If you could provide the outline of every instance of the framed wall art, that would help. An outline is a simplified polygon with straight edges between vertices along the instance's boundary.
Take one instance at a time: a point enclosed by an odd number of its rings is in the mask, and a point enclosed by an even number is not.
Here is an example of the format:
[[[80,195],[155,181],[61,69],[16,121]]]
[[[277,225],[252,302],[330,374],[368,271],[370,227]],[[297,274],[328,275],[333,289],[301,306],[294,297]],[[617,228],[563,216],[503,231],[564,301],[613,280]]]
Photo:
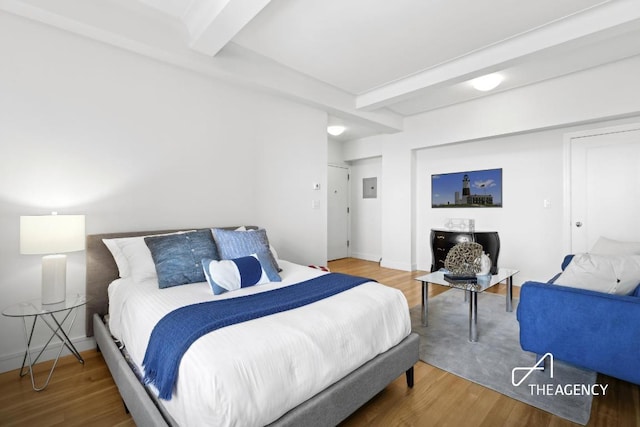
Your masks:
[[[431,176],[431,201],[432,208],[491,208],[502,207],[502,168],[497,169],[492,169],[458,172],[453,173],[435,174]]]

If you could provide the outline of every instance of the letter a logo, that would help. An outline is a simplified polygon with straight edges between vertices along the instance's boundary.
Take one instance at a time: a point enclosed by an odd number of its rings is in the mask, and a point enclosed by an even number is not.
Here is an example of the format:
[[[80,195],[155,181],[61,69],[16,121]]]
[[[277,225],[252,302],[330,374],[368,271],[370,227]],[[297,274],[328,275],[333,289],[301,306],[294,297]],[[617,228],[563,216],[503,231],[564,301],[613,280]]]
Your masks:
[[[512,375],[511,377],[512,381],[512,385],[516,387],[520,385],[531,375],[534,370],[543,371],[545,368],[545,364],[544,366],[545,359],[549,358],[550,364],[549,362],[550,372],[550,378],[553,378],[553,355],[550,353],[545,353],[536,363],[536,364],[530,367],[516,367],[512,369]],[[515,377],[515,373],[518,371],[525,371],[526,373],[520,380],[516,382]]]

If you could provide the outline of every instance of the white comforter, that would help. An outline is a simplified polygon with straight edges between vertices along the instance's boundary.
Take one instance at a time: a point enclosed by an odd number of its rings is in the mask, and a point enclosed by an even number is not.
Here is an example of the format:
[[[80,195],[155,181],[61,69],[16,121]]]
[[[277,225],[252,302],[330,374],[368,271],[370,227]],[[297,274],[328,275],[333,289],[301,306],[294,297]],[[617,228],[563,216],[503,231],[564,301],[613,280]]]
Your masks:
[[[184,355],[180,366],[176,388],[170,401],[164,401],[164,406],[179,424],[185,426],[260,426],[274,421],[288,411],[337,381],[372,358],[399,343],[411,330],[407,301],[400,291],[374,282],[369,282],[339,294],[303,307],[216,330],[197,340]],[[109,326],[113,335],[124,343],[132,359],[140,369],[152,328],[166,314],[179,307],[203,301],[235,297],[285,286],[325,274],[318,270],[279,260],[283,282],[261,285],[215,296],[206,282],[158,290],[156,281],[136,283],[129,279],[118,279],[109,286],[110,310]]]

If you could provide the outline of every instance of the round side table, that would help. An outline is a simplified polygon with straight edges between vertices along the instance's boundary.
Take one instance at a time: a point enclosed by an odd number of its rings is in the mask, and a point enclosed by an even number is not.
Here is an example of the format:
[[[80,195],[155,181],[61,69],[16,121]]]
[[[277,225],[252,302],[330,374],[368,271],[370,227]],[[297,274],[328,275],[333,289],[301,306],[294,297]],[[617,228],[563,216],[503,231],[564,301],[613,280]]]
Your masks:
[[[26,348],[20,372],[20,377],[30,374],[32,388],[36,391],[41,391],[47,387],[62,352],[65,347],[73,354],[80,363],[84,365],[84,360],[69,338],[68,334],[76,320],[78,309],[88,303],[85,294],[68,293],[64,302],[52,304],[42,304],[41,299],[36,299],[18,303],[4,309],[1,314],[8,317],[19,317],[23,319]],[[33,368],[48,346],[59,344],[57,355],[44,384],[40,387],[36,386],[33,372]],[[33,359],[32,355],[31,344],[36,325],[39,319],[53,332],[44,346]],[[32,322],[29,328],[28,318],[32,318]]]

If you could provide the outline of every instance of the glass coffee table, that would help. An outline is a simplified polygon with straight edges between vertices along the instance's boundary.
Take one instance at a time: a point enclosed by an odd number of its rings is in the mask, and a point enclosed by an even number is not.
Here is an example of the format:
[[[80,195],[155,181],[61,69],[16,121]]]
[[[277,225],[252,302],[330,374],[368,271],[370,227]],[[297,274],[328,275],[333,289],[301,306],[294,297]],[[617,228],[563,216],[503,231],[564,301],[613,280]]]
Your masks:
[[[506,303],[506,312],[513,312],[512,299],[512,289],[513,285],[512,278],[519,270],[504,268],[499,268],[496,275],[479,276],[476,280],[462,280],[450,281],[445,279],[445,273],[442,271],[437,271],[421,276],[414,279],[422,282],[422,311],[421,318],[423,326],[428,326],[428,283],[431,283],[465,290],[465,300],[469,298],[469,341],[475,342],[478,340],[477,321],[477,294],[499,283],[506,281],[507,286]]]

